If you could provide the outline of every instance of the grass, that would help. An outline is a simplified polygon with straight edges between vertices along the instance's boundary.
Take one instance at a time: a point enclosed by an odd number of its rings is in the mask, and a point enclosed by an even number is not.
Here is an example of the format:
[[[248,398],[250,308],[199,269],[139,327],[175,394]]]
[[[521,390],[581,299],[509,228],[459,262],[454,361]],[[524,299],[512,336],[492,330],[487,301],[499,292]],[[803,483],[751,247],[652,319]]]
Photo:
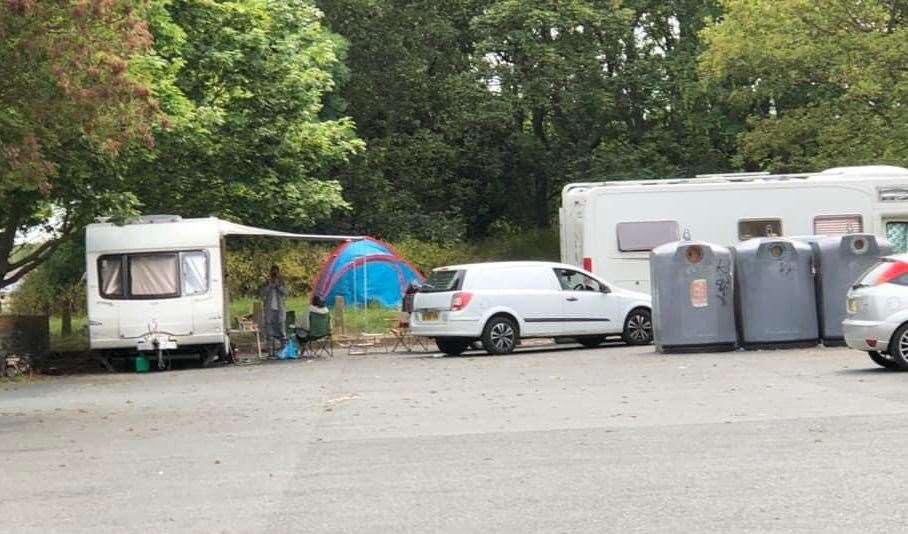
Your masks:
[[[348,308],[345,312],[343,320],[345,333],[353,335],[364,333],[386,333],[389,329],[391,320],[399,314],[399,310],[381,308],[377,306],[371,306],[367,308],[352,309]],[[255,298],[245,297],[231,301],[230,308],[231,317],[248,316],[252,314]],[[309,311],[309,296],[288,297],[286,305],[288,311],[294,311],[298,320]]]
[[[62,333],[62,321],[60,317],[52,316],[49,321],[50,345],[51,351],[60,352],[70,352],[85,351],[89,349],[88,334],[88,324],[87,317],[83,316],[72,316],[72,334],[65,336]]]
[[[390,320],[396,317],[399,312],[395,310],[378,307],[371,307],[364,309],[347,309],[344,316],[344,332],[349,335],[357,335],[363,333],[387,333],[391,325]],[[66,336],[62,336],[62,322],[59,316],[51,316],[49,325],[50,333],[50,349],[55,352],[66,352],[85,351],[89,349],[87,323],[87,316],[74,316],[72,320],[73,334]],[[233,300],[230,305],[231,318],[251,315],[255,299],[247,297]],[[302,318],[303,314],[308,312],[309,301],[307,296],[301,296],[287,299],[287,311],[293,310],[298,318]]]

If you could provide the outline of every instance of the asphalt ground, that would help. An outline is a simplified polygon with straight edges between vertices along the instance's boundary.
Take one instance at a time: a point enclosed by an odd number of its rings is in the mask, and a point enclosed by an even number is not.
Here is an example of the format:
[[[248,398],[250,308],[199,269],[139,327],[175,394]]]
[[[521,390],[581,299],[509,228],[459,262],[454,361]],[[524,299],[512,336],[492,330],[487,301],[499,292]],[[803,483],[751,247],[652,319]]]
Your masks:
[[[612,346],[591,350],[560,346],[529,349],[507,356],[469,355],[455,358],[413,354],[338,355],[335,359],[138,374],[98,374],[47,378],[31,383],[0,383],[0,532],[332,532],[901,532],[907,523],[901,505],[908,497],[908,404],[908,375],[879,369],[864,355],[844,348],[658,356],[651,347]]]

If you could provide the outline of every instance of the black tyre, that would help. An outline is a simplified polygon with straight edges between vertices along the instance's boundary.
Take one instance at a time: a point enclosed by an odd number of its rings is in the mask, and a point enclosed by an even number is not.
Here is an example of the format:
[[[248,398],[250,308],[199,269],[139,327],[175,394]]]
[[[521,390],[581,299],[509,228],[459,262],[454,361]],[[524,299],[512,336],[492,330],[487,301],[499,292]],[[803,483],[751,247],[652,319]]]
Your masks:
[[[597,347],[602,344],[605,340],[605,336],[585,336],[577,338],[577,342],[584,346],[588,348],[593,348]]]
[[[448,338],[436,338],[435,342],[440,351],[448,355],[455,356],[462,354],[469,346],[470,342],[465,340]]]
[[[908,324],[904,324],[896,331],[891,340],[889,346],[889,353],[895,368],[904,371],[908,371]]]
[[[512,352],[516,346],[519,335],[517,326],[513,320],[505,316],[497,316],[490,319],[486,324],[481,338],[484,349],[491,354],[508,354]]]
[[[653,330],[651,313],[648,309],[642,308],[638,308],[631,311],[627,316],[625,320],[623,334],[623,340],[630,345],[646,345],[652,343],[653,339]]]
[[[897,369],[896,364],[894,360],[891,356],[887,354],[883,354],[877,351],[869,351],[868,354],[873,362],[877,364],[882,367],[890,369]]]

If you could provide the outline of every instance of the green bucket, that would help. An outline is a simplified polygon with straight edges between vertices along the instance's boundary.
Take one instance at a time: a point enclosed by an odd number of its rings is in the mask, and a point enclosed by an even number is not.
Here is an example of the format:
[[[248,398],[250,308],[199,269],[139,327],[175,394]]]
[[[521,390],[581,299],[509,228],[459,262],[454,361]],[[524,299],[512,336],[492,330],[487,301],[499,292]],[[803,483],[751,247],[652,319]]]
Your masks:
[[[148,359],[142,356],[136,356],[135,359],[135,372],[142,373],[149,372],[150,368],[150,364]]]

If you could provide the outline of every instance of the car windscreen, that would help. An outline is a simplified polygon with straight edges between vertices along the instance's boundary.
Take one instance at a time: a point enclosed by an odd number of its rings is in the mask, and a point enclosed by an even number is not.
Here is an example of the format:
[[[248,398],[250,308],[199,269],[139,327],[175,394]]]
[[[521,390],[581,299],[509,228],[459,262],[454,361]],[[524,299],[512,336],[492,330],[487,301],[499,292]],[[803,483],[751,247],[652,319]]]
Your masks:
[[[420,292],[441,292],[456,291],[461,288],[464,271],[460,270],[438,270],[431,272],[425,284],[420,288]]]

